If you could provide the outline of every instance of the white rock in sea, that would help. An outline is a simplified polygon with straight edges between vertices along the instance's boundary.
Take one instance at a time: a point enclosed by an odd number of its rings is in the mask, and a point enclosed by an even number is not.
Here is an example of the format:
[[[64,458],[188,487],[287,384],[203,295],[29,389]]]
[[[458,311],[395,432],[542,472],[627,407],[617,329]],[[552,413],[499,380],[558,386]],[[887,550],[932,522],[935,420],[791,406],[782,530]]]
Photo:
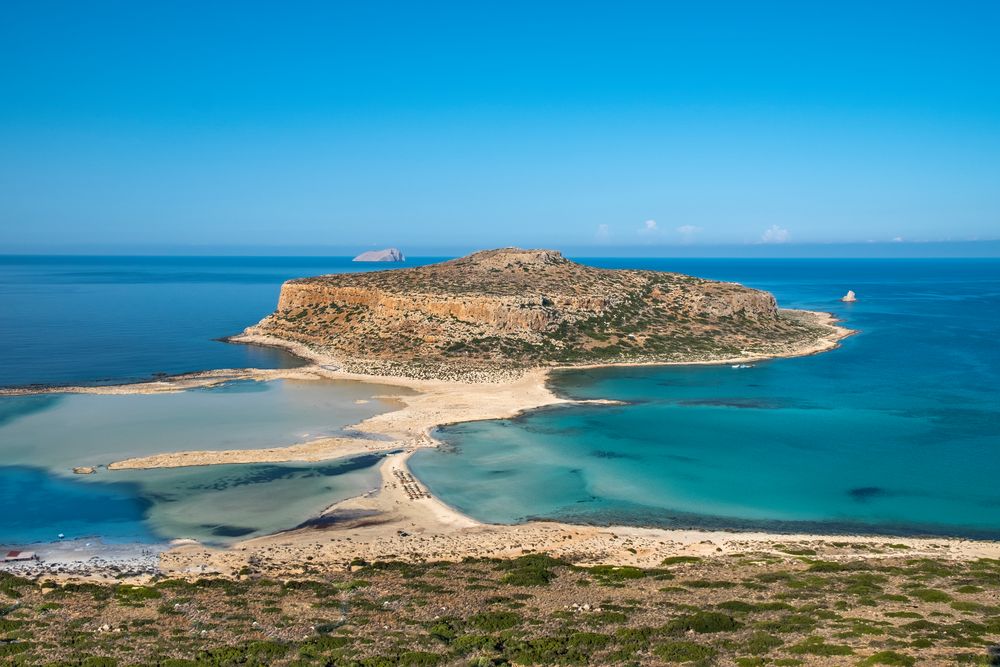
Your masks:
[[[369,251],[364,252],[354,258],[353,261],[358,262],[405,262],[405,257],[397,248],[388,248],[383,250]]]
[[[846,302],[853,302],[857,300],[854,290],[848,290],[845,296],[841,297],[841,301]]]

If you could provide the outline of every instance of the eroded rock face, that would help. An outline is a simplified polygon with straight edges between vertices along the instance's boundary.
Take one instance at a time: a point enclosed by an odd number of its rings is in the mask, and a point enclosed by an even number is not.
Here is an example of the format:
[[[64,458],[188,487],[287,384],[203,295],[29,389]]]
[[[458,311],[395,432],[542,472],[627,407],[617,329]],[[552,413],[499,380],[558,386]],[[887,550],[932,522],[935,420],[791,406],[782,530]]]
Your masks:
[[[401,251],[395,248],[388,248],[388,249],[373,251],[366,251],[355,257],[352,261],[359,262],[404,262],[405,258]]]
[[[519,366],[598,361],[699,359],[737,354],[747,348],[805,334],[801,324],[780,316],[773,295],[732,283],[722,283],[666,272],[598,269],[569,261],[556,251],[509,248],[481,252],[435,265],[371,273],[330,275],[289,281],[282,288],[277,310],[246,333],[275,336],[326,352],[353,364],[389,363],[404,367],[481,366],[500,363]]]

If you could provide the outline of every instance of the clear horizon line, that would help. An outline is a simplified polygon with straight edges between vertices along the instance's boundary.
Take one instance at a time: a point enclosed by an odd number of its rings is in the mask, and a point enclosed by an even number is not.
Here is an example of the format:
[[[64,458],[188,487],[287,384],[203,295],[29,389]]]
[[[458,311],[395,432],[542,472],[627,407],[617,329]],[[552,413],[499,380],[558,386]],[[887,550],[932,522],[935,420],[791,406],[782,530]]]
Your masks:
[[[881,258],[908,257],[956,257],[983,258],[1000,257],[1000,240],[934,241],[824,242],[729,244],[647,244],[624,245],[566,244],[562,246],[550,244],[509,244],[505,246],[435,245],[401,246],[404,255],[416,258],[456,257],[493,247],[551,248],[576,257],[659,257],[780,258],[862,257]],[[374,247],[370,245],[320,244],[217,244],[96,243],[92,244],[25,244],[0,246],[0,257],[32,257],[49,256],[108,257],[117,256],[148,257],[351,257]]]

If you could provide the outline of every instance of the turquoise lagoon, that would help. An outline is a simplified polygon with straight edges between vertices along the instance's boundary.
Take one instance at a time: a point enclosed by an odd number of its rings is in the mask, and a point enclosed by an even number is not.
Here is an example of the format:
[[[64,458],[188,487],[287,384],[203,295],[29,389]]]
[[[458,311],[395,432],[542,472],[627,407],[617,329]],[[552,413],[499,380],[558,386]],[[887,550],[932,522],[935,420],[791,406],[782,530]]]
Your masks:
[[[627,402],[621,406],[572,406],[534,411],[516,419],[460,424],[439,430],[445,449],[419,451],[411,461],[413,471],[443,500],[479,520],[503,523],[548,519],[597,524],[950,535],[999,538],[1000,528],[1000,262],[993,260],[824,260],[792,261],[657,260],[658,267],[751,284],[774,292],[782,305],[832,311],[859,332],[834,351],[810,357],[769,361],[744,370],[721,366],[641,367],[558,372],[551,381],[556,392],[575,398],[610,398]],[[848,289],[858,291],[860,302],[845,305],[837,299]]]
[[[773,292],[783,306],[832,311],[858,332],[835,351],[811,357],[771,361],[740,370],[723,367],[616,368],[556,373],[554,390],[571,397],[620,399],[623,406],[572,406],[535,411],[517,419],[454,425],[441,430],[445,449],[420,451],[412,460],[413,471],[443,500],[478,519],[505,523],[537,518],[608,524],[1000,536],[1000,260],[811,260],[581,259],[602,267],[668,270],[739,282]],[[329,434],[392,406],[375,398],[385,387],[346,383],[240,382],[209,389],[153,396],[43,395],[0,398],[0,544],[49,541],[59,534],[152,542],[182,536],[218,543],[295,527],[334,502],[375,487],[378,456],[309,464],[217,466],[72,475],[69,468],[164,451],[279,446]],[[120,382],[185,371],[238,366],[278,367],[300,363],[279,352],[216,342],[271,311],[282,279],[360,267],[344,258],[0,258],[0,385]],[[845,305],[837,299],[851,288],[861,301]]]
[[[0,540],[7,542],[49,541],[61,533],[67,537],[96,536],[111,540],[148,541],[184,537],[217,543],[279,531],[305,522],[330,504],[377,487],[377,455],[315,464],[297,463],[208,466],[166,469],[110,471],[100,467],[96,475],[73,475],[73,465],[101,465],[132,456],[197,449],[254,448],[287,445],[344,432],[344,427],[391,408],[392,404],[375,396],[401,392],[396,388],[366,383],[280,380],[269,382],[238,381],[216,387],[175,393],[144,395],[42,394],[0,398],[0,447],[4,465],[0,469]]]

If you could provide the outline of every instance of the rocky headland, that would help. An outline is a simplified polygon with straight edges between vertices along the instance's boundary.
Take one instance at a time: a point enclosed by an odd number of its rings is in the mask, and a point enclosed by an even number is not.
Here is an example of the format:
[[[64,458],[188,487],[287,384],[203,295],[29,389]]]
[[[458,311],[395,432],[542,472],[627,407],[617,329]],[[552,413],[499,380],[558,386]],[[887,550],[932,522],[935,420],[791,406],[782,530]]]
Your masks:
[[[599,269],[570,261],[555,251],[505,248],[478,252],[458,259],[420,267],[365,273],[327,275],[288,281],[283,285],[276,311],[232,340],[281,344],[334,360],[346,371],[374,375],[473,380],[494,378],[498,373],[516,375],[534,367],[595,364],[704,362],[800,354],[827,349],[846,333],[821,314],[779,309],[772,294],[738,285],[660,271]]]

